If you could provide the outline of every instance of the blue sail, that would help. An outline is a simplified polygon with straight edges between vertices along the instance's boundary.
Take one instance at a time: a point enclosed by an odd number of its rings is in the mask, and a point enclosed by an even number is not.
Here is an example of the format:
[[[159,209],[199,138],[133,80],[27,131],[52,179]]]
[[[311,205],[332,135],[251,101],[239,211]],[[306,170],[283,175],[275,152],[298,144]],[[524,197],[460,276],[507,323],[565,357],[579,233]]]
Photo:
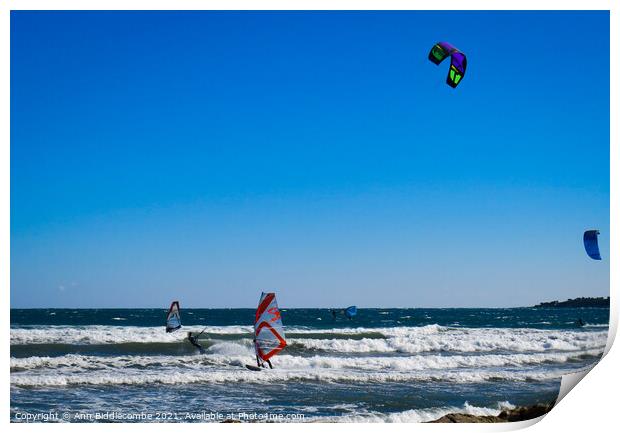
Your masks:
[[[601,257],[598,244],[598,235],[601,233],[597,230],[588,230],[584,232],[583,239],[585,249],[589,257],[595,260],[601,260]]]
[[[357,313],[357,307],[355,306],[351,306],[347,308],[346,308],[344,312],[345,316],[350,319],[356,315]]]

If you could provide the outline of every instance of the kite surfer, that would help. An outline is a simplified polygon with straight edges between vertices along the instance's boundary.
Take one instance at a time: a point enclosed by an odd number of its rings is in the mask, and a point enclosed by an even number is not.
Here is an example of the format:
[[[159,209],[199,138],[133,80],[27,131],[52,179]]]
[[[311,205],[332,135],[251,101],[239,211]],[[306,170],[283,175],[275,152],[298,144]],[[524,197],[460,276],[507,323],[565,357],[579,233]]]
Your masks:
[[[188,333],[187,337],[189,341],[194,347],[198,348],[201,354],[204,354],[205,352],[204,348],[197,342],[197,336],[195,336],[191,333],[193,332],[188,332]]]

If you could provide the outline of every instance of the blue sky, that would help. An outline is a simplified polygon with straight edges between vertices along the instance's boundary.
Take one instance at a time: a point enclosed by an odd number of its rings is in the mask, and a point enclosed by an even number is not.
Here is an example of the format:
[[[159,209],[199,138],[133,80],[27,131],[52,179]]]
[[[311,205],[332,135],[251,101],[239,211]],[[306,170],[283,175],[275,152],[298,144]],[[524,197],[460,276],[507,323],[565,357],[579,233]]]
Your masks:
[[[366,307],[493,307],[529,305],[546,300],[609,295],[609,14],[603,12],[11,12],[11,307],[165,307],[174,297],[185,307],[254,307],[261,290],[276,290],[283,307],[320,307],[355,304]],[[468,55],[468,73],[456,90],[444,84],[448,65],[435,66],[426,59],[429,49],[438,40],[448,40]],[[602,263],[586,258],[580,235],[589,227],[601,230]]]

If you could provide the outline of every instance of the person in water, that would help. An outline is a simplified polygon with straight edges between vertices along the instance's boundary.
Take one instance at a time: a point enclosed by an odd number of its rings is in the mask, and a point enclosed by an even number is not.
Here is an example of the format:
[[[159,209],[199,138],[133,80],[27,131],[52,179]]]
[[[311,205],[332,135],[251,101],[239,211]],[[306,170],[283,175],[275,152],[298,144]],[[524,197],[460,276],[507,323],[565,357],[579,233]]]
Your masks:
[[[576,324],[577,324],[578,327],[583,327],[585,324],[582,319],[583,318],[579,318]]]
[[[256,350],[255,349],[256,354],[256,358],[257,366],[260,367],[265,368],[264,362],[261,362],[261,360],[259,357],[257,347],[257,342],[255,338],[253,340]],[[265,361],[269,366],[270,369],[273,369],[273,367],[269,359],[265,360]]]
[[[201,354],[203,354],[205,353],[204,349],[197,341],[197,337],[193,335],[193,333],[192,332],[188,332],[188,336],[187,337],[189,341],[194,347],[198,348]]]

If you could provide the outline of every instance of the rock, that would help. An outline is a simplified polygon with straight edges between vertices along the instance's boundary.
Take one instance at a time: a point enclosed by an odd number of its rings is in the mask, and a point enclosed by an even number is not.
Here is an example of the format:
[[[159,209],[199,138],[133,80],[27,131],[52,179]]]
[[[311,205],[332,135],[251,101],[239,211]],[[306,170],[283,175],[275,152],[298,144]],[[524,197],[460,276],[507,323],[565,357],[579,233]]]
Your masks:
[[[432,423],[489,423],[506,422],[508,421],[500,419],[496,416],[480,416],[468,414],[463,414],[455,413],[453,414],[448,414],[436,420],[429,422]]]
[[[525,407],[520,407],[510,410],[506,410],[501,412],[498,417],[505,420],[509,422],[517,421],[521,421],[539,417],[549,412],[553,408],[553,404],[537,404],[537,405]]]
[[[522,407],[503,411],[497,416],[462,414],[458,413],[448,414],[436,420],[429,422],[434,423],[497,423],[521,421],[527,420],[539,417],[547,413],[552,409],[553,404],[537,404],[532,406]]]

